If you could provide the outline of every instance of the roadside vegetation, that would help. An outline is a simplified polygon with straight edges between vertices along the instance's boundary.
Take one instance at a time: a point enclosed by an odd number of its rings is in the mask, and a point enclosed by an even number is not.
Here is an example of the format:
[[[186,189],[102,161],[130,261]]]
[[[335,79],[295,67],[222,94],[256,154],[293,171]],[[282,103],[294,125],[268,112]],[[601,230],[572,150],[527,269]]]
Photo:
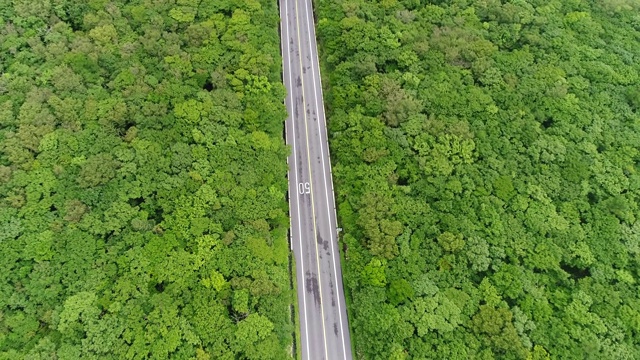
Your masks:
[[[324,71],[338,211],[343,231],[345,291],[351,299],[349,312],[357,359],[640,359],[640,219],[640,7],[636,1],[536,1],[317,0],[317,26]]]
[[[14,0],[0,3],[0,359],[283,359],[291,356],[293,325],[290,318],[291,293],[288,269],[286,154],[282,131],[286,113],[282,101],[285,93],[281,80],[277,5],[275,1],[247,1],[143,0],[138,1]]]

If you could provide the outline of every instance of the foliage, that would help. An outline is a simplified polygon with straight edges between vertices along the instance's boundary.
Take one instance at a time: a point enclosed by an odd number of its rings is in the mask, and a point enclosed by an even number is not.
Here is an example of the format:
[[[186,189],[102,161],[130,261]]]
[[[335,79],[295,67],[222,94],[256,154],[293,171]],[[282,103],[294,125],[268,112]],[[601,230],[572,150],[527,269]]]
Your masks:
[[[286,156],[288,151],[282,138],[284,89],[281,83],[277,7],[275,1],[242,1],[148,0],[128,1],[19,0],[0,2],[0,249],[0,359],[238,359],[291,358],[292,326],[289,309],[292,299],[289,281],[287,249]]]
[[[640,359],[640,299],[637,282],[640,271],[640,151],[639,8],[636,1],[542,1],[536,0],[440,1],[416,0],[346,1],[318,0],[317,23],[325,80],[337,201],[345,249],[345,291],[351,299],[350,318],[357,357],[371,359],[409,358],[426,359]]]

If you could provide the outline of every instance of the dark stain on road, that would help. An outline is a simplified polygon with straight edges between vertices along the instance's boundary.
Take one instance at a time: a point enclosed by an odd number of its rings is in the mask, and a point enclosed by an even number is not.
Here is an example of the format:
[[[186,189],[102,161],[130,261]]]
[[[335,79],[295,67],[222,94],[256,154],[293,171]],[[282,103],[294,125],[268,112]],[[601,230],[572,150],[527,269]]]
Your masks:
[[[324,241],[321,236],[319,231],[317,231],[316,234],[316,239],[318,244],[323,244],[324,242]]]
[[[302,86],[302,83],[301,78],[299,75],[296,79],[296,87],[298,87],[298,88]]]
[[[336,299],[334,291],[334,285],[331,279],[331,278],[329,279],[330,289],[332,303],[332,307],[334,307],[336,306],[336,302],[335,299]]]
[[[332,307],[335,307],[336,305],[336,300],[335,302],[336,297],[334,291],[334,285],[330,279],[330,290],[332,302]]]
[[[337,323],[332,324],[334,325],[334,333],[337,337],[338,335],[338,327]]]
[[[316,275],[311,273],[312,272],[308,271],[306,273],[306,289],[308,293],[311,293],[314,299],[315,303],[321,305],[319,285],[318,280]]]

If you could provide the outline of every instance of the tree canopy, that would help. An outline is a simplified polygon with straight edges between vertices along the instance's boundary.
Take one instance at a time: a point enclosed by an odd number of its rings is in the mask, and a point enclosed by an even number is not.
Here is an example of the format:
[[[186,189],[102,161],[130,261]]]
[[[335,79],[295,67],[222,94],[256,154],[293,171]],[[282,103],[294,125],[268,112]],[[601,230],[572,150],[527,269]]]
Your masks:
[[[0,300],[0,359],[279,359],[292,357],[291,291],[288,262],[286,189],[287,151],[282,135],[285,109],[282,103],[285,94],[281,79],[277,5],[275,1],[105,0],[0,1]]]
[[[640,96],[640,7],[636,1],[455,0],[451,1],[408,0],[346,1],[318,0],[317,25],[325,82],[339,221],[343,229],[345,292],[351,300],[349,312],[357,358],[375,359],[640,359],[640,295],[637,282],[640,274]]]

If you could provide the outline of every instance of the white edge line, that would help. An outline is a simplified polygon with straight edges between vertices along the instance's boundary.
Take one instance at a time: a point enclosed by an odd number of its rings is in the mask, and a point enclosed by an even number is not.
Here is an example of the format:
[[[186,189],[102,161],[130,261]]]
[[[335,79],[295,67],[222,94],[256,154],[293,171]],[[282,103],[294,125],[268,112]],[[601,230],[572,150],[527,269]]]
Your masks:
[[[295,190],[296,204],[298,215],[298,225],[299,233],[298,239],[300,243],[300,257],[301,267],[300,271],[303,276],[302,283],[303,306],[305,338],[306,344],[307,359],[310,359],[309,341],[307,317],[306,296],[306,290],[304,280],[304,262],[302,254],[301,225],[299,210],[300,210],[298,193]],[[289,114],[294,132],[292,135],[293,144],[292,153],[294,170],[296,182],[295,183],[297,186],[298,180],[297,166],[295,159],[296,154],[295,135],[295,127],[293,126],[294,118],[293,91],[291,72],[290,67],[288,73],[289,91],[287,97],[289,98],[291,113]],[[284,42],[286,43],[286,58],[290,61],[289,35],[288,16],[287,8],[288,8],[287,0],[284,0],[283,12],[285,16],[281,20],[285,23],[286,33],[286,38]],[[284,50],[283,52],[283,74],[286,70]],[[291,196],[291,184],[289,184],[289,193]],[[293,238],[293,230],[291,236]],[[286,123],[285,125],[285,132],[286,130]]]
[[[336,254],[334,248],[334,244],[333,233],[336,229],[330,229],[330,239],[332,251],[334,259],[333,263],[335,284],[337,299],[339,319],[341,325],[340,328],[342,343],[343,356],[347,360],[347,355],[345,347],[344,328],[342,317],[342,312],[340,304],[340,288],[337,277],[336,261],[335,260]],[[326,170],[324,158],[324,151],[322,143],[322,133],[320,125],[320,121],[319,121],[317,121],[320,140],[321,155],[323,171],[323,177],[325,190],[325,194],[327,206],[327,212],[329,219],[329,223],[330,227],[333,227],[331,220],[330,208],[328,190],[326,178]],[[317,115],[318,120],[320,120],[320,110],[318,103],[316,76],[313,61],[311,61],[312,78],[314,85],[314,93]],[[308,6],[308,1],[305,1],[305,11],[307,18],[307,26],[309,46],[312,57],[314,53],[311,38],[311,33]],[[322,111],[325,129],[326,129],[326,120],[324,117],[324,108]],[[319,58],[316,51],[316,62],[319,67]],[[327,145],[327,155],[329,150]],[[337,226],[337,218],[335,218],[336,224]],[[326,137],[328,143],[328,134]],[[333,185],[332,187],[332,196],[333,194]]]

